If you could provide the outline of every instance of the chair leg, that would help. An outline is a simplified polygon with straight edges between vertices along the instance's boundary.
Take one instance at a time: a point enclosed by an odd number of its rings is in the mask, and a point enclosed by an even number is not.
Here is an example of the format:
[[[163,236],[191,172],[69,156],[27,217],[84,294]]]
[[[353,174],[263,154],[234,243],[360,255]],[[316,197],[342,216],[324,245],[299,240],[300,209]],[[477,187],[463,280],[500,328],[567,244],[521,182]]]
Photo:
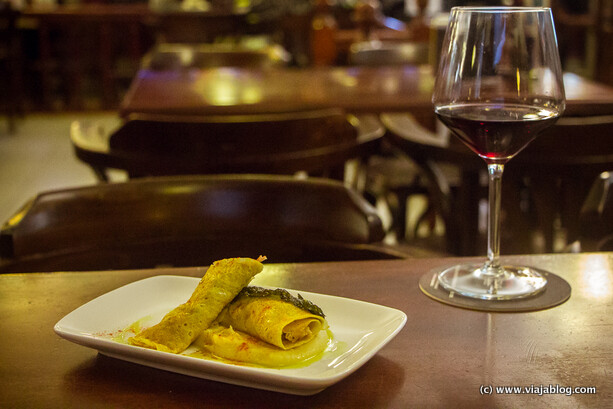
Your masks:
[[[393,231],[398,241],[400,241],[404,239],[406,235],[406,197],[395,192],[387,192],[385,195],[385,200],[391,214],[391,222],[390,231]]]
[[[419,228],[423,223],[427,223],[430,234],[433,234],[435,230],[436,220],[436,212],[430,201],[429,201],[426,209],[418,218],[414,227],[413,236],[417,237]]]
[[[97,179],[101,182],[108,183],[109,181],[108,175],[107,174],[104,169],[97,167],[92,167],[92,169]]]

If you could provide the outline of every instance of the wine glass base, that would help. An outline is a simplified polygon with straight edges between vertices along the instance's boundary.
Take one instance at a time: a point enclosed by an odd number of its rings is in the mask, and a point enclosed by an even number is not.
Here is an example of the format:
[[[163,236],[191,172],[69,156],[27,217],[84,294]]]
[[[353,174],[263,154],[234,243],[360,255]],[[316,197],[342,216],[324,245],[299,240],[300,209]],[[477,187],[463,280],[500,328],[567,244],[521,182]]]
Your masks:
[[[545,289],[547,282],[546,276],[533,268],[521,266],[502,266],[494,271],[483,264],[464,264],[450,267],[438,274],[438,283],[448,291],[468,297],[486,300],[508,300],[528,297],[536,295]]]

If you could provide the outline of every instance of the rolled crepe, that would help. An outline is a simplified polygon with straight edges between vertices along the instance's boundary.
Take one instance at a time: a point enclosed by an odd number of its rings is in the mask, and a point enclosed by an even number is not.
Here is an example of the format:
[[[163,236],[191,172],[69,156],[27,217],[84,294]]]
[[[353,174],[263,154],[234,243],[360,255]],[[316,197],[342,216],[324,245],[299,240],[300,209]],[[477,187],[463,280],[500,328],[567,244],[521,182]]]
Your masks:
[[[323,352],[327,347],[329,339],[328,331],[319,331],[316,337],[309,342],[288,350],[280,349],[255,337],[221,325],[213,325],[201,334],[194,343],[197,347],[207,350],[215,356],[229,360],[271,367],[283,367],[301,363]]]
[[[284,350],[291,349],[307,343],[314,339],[324,326],[325,320],[321,311],[317,306],[301,298],[292,297],[286,290],[268,290],[256,287],[247,287],[236,299],[223,310],[215,323],[246,333]]]
[[[164,316],[160,323],[144,330],[128,340],[130,344],[172,353],[179,353],[185,350],[205,329],[209,327],[222,310],[251,280],[255,275],[262,271],[263,266],[259,261],[248,258],[233,258],[217,261],[210,266],[187,302],[177,307]]]

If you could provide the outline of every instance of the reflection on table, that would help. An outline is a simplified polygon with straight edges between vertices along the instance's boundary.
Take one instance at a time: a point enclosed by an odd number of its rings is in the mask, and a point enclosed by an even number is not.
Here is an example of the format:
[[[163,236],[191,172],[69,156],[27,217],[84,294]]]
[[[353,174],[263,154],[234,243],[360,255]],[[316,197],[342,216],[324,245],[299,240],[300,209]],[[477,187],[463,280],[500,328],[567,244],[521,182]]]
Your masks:
[[[429,110],[433,78],[428,67],[331,67],[296,69],[263,69],[219,68],[196,70],[162,71],[142,70],[138,73],[121,105],[120,112],[123,116],[133,113],[162,113],[203,115],[218,114],[239,114],[287,111],[333,107],[342,108],[350,112],[380,112],[384,110]]]

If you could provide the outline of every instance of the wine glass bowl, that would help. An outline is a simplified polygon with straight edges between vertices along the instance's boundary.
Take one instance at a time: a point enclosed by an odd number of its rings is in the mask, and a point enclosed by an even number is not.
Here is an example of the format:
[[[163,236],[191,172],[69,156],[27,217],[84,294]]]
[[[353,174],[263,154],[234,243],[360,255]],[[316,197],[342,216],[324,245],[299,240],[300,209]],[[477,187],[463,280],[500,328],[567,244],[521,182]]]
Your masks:
[[[565,103],[563,80],[551,10],[547,8],[509,7],[453,7],[443,44],[433,96],[434,109],[437,116],[458,138],[486,162],[489,176],[488,259],[484,264],[453,266],[441,272],[438,277],[439,283],[447,290],[469,297],[491,300],[502,300],[526,297],[537,294],[546,287],[546,273],[530,267],[518,266],[501,266],[500,261],[500,223],[501,179],[505,164],[522,150],[543,130],[554,124],[564,111]]]

